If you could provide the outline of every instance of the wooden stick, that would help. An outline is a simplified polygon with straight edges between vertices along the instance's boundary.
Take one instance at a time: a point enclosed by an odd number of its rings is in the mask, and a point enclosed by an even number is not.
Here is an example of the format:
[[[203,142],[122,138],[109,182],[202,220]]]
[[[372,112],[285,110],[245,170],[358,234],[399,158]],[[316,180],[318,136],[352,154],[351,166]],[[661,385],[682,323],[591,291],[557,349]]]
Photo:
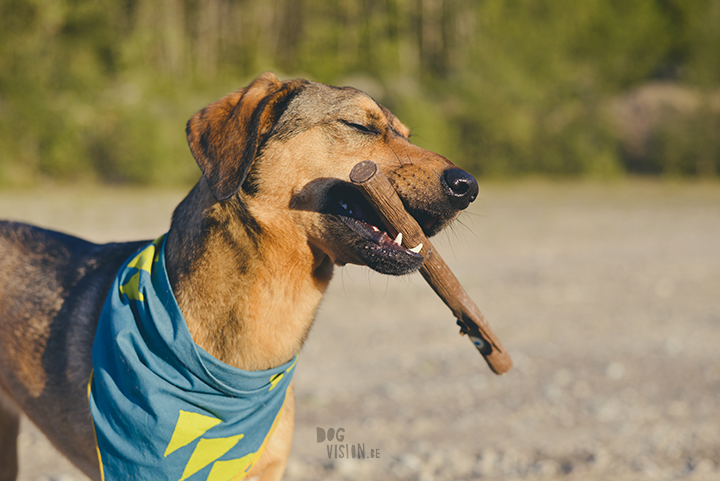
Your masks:
[[[420,254],[425,258],[419,272],[456,317],[461,328],[461,334],[467,334],[477,349],[482,355],[493,372],[499,375],[508,371],[512,366],[512,360],[476,305],[470,298],[450,269],[427,238],[414,218],[408,214],[396,192],[387,178],[372,161],[362,161],[355,166],[350,174],[350,180],[376,209],[393,237],[402,232],[402,245],[410,249],[422,244]]]

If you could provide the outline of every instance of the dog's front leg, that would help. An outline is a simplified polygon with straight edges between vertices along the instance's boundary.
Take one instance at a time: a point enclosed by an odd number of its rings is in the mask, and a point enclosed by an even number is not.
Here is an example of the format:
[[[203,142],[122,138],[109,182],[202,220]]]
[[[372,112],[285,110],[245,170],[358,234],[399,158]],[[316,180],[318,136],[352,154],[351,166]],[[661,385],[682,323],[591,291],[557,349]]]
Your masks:
[[[17,448],[17,437],[19,433],[19,412],[7,400],[3,399],[3,394],[0,392],[0,481],[15,481],[18,471]]]
[[[287,390],[282,416],[277,425],[265,449],[258,462],[248,474],[248,480],[269,481],[276,481],[282,479],[291,450],[294,426],[295,399],[294,396],[294,381],[292,381]]]

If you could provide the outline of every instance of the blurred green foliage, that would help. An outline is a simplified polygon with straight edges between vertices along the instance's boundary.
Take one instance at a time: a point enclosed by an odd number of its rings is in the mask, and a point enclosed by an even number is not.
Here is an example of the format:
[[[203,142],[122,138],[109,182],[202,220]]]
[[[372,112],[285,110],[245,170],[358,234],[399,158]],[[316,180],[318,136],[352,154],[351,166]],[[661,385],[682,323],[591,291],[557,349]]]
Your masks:
[[[476,174],[502,176],[529,174],[611,176],[627,173],[715,176],[720,170],[720,0],[339,0],[0,0],[0,185],[26,185],[47,179],[149,184],[189,183],[199,175],[184,142],[184,123],[196,111],[225,94],[244,85],[264,70],[273,70],[282,78],[301,76],[330,84],[350,84],[365,90],[393,110],[413,130],[414,142],[443,154]],[[671,89],[655,89],[656,85],[673,85]]]

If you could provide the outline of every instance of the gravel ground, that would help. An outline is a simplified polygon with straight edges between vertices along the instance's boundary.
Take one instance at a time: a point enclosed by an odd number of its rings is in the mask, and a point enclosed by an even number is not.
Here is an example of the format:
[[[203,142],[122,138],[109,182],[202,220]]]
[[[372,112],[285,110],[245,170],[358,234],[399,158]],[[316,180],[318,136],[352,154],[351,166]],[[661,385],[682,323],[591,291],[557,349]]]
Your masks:
[[[720,480],[720,184],[625,181],[611,184],[534,182],[482,185],[479,201],[434,243],[512,354],[516,367],[503,377],[494,376],[466,338],[459,337],[451,314],[418,275],[394,280],[353,266],[338,269],[300,360],[296,377],[298,409],[295,442],[285,479],[296,481],[323,479],[424,480]],[[183,192],[46,189],[42,191],[0,192],[0,217],[30,221],[100,241],[154,237],[168,228],[169,215]],[[26,422],[21,433],[21,481],[85,479],[55,452],[33,426]],[[365,459],[335,456],[336,445],[364,447]],[[317,442],[318,427],[327,433],[342,428],[342,440]]]

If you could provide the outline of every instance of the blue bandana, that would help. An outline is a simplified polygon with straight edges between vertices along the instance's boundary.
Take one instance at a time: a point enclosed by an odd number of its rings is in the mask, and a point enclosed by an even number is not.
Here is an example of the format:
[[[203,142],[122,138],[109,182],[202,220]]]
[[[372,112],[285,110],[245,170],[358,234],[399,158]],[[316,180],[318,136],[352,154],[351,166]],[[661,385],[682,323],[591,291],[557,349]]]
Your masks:
[[[260,456],[282,413],[283,405],[297,357],[282,366],[264,371],[244,371],[222,363],[194,343],[172,292],[165,268],[163,236],[147,246],[120,269],[102,311],[92,351],[93,373],[88,386],[89,401],[95,429],[102,480],[229,481],[243,479]]]

